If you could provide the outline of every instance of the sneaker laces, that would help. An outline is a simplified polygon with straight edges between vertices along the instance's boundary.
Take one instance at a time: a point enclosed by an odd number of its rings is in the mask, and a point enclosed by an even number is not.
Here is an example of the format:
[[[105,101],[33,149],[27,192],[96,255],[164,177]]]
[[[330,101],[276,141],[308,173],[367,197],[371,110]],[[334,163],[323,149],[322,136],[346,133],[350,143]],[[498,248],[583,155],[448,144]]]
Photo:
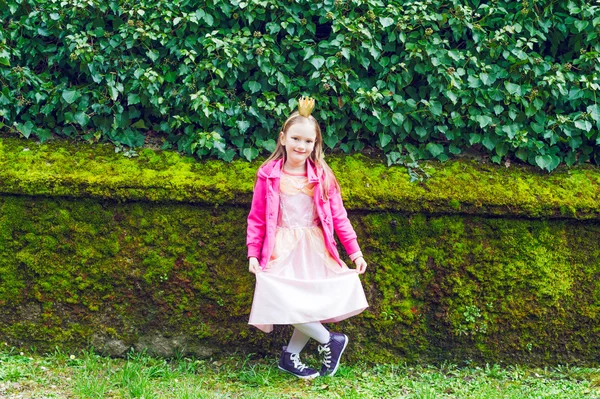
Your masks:
[[[318,351],[320,355],[324,353],[325,353],[322,363],[325,367],[329,369],[331,366],[331,349],[329,343],[327,344],[318,346]]]
[[[299,354],[295,353],[293,353],[290,355],[290,359],[292,360],[294,368],[298,369],[299,371],[303,371],[307,366],[301,362],[300,357],[299,359]]]

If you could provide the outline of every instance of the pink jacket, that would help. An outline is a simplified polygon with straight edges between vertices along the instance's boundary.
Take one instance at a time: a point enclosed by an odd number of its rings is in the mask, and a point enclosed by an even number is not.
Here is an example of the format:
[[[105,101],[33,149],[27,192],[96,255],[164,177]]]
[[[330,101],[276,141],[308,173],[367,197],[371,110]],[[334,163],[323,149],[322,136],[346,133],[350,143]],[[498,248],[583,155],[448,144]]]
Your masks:
[[[283,164],[283,158],[271,162],[258,170],[251,208],[247,221],[247,239],[248,257],[254,257],[258,258],[260,266],[264,269],[272,254],[275,242],[275,236],[279,211],[280,177]],[[325,245],[330,254],[341,266],[343,263],[337,250],[334,235],[334,230],[342,244],[352,260],[362,256],[355,232],[347,216],[339,190],[333,184],[329,192],[329,199],[325,201],[321,193],[322,177],[318,178],[316,166],[309,160],[307,164],[307,176],[309,183],[315,183],[314,190],[314,197],[316,208],[324,234]]]

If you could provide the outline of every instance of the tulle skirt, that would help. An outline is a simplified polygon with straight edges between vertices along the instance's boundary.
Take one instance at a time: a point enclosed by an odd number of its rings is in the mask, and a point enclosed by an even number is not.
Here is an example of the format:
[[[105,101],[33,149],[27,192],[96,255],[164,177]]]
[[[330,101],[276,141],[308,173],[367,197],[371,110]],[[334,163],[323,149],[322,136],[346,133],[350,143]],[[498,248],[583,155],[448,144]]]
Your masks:
[[[277,227],[273,255],[263,271],[257,273],[255,291],[249,323],[266,332],[272,331],[274,324],[296,324],[316,321],[325,322],[337,322],[362,312],[368,305],[358,273],[345,265],[341,266],[327,251],[320,226],[292,228]]]

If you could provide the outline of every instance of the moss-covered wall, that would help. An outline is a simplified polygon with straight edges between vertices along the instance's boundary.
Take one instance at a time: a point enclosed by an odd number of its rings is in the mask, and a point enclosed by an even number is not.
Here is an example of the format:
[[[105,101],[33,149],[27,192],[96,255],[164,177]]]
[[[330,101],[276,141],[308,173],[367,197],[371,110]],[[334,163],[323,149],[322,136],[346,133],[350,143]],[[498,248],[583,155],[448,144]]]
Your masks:
[[[253,292],[253,276],[246,271],[245,224],[255,165],[241,164],[194,163],[171,153],[155,153],[145,149],[141,159],[128,159],[101,149],[55,143],[45,147],[6,138],[0,144],[0,280],[0,341],[43,349],[92,345],[111,353],[142,343],[151,348],[166,340],[196,354],[212,354],[222,349],[275,353],[291,331],[284,326],[267,335],[246,324]],[[391,360],[420,360],[467,359],[514,362],[592,364],[600,358],[600,224],[597,213],[600,171],[589,168],[562,171],[565,181],[520,169],[510,170],[466,162],[425,166],[433,177],[426,183],[409,183],[405,170],[364,167],[373,161],[354,157],[331,159],[340,178],[352,220],[370,266],[363,281],[371,307],[362,314],[339,324],[353,338],[348,359]],[[448,206],[448,197],[475,193],[490,193],[478,200]],[[413,192],[397,200],[390,195],[398,186],[429,195],[420,206]],[[454,186],[462,169],[480,177],[465,186]],[[173,182],[151,174],[169,168],[169,162],[179,168],[171,170]],[[496,182],[511,178],[520,183],[511,188]],[[393,182],[372,177],[387,170]],[[152,156],[158,158],[154,169],[147,169]],[[546,218],[523,218],[542,213]],[[495,188],[504,199],[493,198]],[[208,200],[212,194],[218,199],[211,205]],[[431,192],[438,186],[438,199]]]
[[[442,214],[500,215],[505,216],[592,219],[600,220],[600,170],[591,166],[568,169],[560,168],[551,174],[524,165],[507,167],[467,160],[438,163],[423,163],[421,168],[431,177],[422,182],[412,184],[407,169],[398,166],[387,168],[384,160],[370,159],[360,155],[327,157],[328,161],[341,183],[347,208],[351,210],[418,212]],[[250,202],[255,173],[259,163],[208,161],[203,162],[168,151],[158,152],[146,148],[140,151],[138,157],[128,158],[116,153],[110,145],[92,145],[80,142],[67,145],[58,141],[37,145],[34,141],[0,137],[0,193],[12,194],[85,197],[123,201],[179,202],[214,206],[218,205],[247,206]]]

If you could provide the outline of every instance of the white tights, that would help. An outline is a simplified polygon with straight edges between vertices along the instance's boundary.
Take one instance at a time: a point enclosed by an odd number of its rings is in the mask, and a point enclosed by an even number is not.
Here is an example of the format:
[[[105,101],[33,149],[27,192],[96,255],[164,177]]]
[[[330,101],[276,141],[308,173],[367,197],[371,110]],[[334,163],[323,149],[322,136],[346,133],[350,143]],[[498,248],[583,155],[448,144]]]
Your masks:
[[[294,353],[300,353],[310,338],[312,338],[322,344],[328,343],[330,338],[330,332],[319,322],[309,322],[311,323],[294,324],[295,329],[287,347],[287,352]]]

